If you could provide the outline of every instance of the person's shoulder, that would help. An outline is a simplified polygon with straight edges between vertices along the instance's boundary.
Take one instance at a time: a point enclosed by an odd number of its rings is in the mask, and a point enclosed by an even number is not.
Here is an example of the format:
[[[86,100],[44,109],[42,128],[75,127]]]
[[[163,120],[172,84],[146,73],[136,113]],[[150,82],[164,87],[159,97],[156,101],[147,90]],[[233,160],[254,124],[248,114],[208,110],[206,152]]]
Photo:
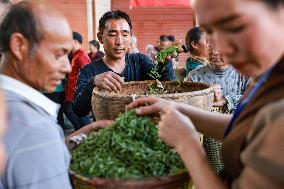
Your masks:
[[[87,64],[80,69],[84,70],[97,69],[98,68],[102,66],[103,66],[104,62],[102,58],[101,58],[99,59],[98,59],[89,63],[90,64]]]
[[[129,54],[126,54],[127,60],[129,60],[129,63],[136,63],[153,64],[153,62],[147,55],[140,53],[133,53]]]
[[[261,114],[265,115],[266,119],[268,117],[273,120],[274,120],[281,117],[284,121],[284,99],[279,99],[281,100],[278,100],[272,103],[270,103],[265,106],[260,110],[260,114]]]
[[[191,80],[195,82],[200,82],[202,80],[206,73],[209,73],[209,69],[210,70],[208,66],[209,65],[205,65],[205,66],[198,67],[195,69],[189,72],[186,78],[186,80]]]
[[[202,73],[202,72],[210,70],[209,65],[205,65],[203,66],[197,67],[197,68],[189,72],[189,74],[193,74],[193,75]]]
[[[135,57],[136,58],[137,57],[142,58],[140,57],[144,58],[142,57],[148,57],[142,53],[127,53],[126,56],[131,57]]]
[[[98,53],[98,56],[102,57],[106,54],[104,52],[100,51],[96,52]]]
[[[90,62],[90,58],[89,55],[83,50],[81,48],[78,54],[77,59],[79,61]]]
[[[248,136],[248,140],[253,140],[256,136],[260,136],[264,141],[269,135],[277,135],[280,133],[284,134],[284,129],[283,125],[284,119],[284,99],[281,99],[274,102],[268,104],[262,107],[256,115],[253,124],[252,128]],[[284,143],[284,139],[283,137],[283,141]]]
[[[251,128],[247,136],[246,142],[247,144],[241,155],[241,160],[245,168],[251,167],[255,170],[257,170],[257,174],[265,176],[265,178],[271,181],[275,184],[277,182],[283,182],[284,160],[284,153],[283,149],[284,139],[284,129],[283,125],[284,119],[284,99],[282,99],[269,104],[268,104],[262,108],[256,116]]]
[[[9,116],[8,121],[9,128],[6,134],[5,140],[8,146],[8,153],[11,153],[13,151],[20,151],[27,148],[34,146],[34,145],[47,144],[47,142],[63,140],[63,132],[59,125],[56,122],[55,118],[50,116],[46,116],[36,111],[35,112],[28,110],[34,107],[25,106],[27,107],[21,106],[13,106],[20,109],[16,112],[12,111],[7,112]]]
[[[43,112],[45,111],[24,97],[16,93],[8,91],[5,91],[6,95],[7,93],[6,103],[8,107],[8,110],[9,118],[18,119],[24,121],[28,121],[32,122],[38,120],[36,119],[32,119],[42,114],[46,115],[48,115]]]

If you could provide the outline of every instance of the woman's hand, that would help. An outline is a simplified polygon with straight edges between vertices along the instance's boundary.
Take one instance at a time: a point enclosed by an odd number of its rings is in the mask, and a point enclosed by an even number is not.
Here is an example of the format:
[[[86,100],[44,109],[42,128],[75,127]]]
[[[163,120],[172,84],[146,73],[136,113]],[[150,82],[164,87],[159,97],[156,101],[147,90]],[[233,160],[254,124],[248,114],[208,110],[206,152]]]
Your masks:
[[[144,98],[139,98],[133,102],[128,105],[127,108],[130,109],[138,108],[136,111],[137,114],[140,115],[154,114],[165,113],[166,109],[170,107],[174,109],[176,109],[179,107],[178,103],[171,101],[159,98],[153,97],[142,97]]]
[[[188,145],[192,143],[192,140],[200,142],[199,141],[199,135],[196,130],[193,124],[189,118],[181,113],[177,110],[170,107],[166,107],[166,111],[161,115],[161,120],[159,123],[159,137],[165,142],[174,148],[179,152],[183,151],[185,147],[186,148],[191,148]]]

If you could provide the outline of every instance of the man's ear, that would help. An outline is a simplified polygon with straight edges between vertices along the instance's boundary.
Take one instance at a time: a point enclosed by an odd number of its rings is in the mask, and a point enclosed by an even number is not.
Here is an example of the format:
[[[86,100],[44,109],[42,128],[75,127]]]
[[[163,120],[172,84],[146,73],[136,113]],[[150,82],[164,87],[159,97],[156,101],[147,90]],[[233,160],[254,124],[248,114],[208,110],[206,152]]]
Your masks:
[[[97,37],[100,43],[103,44],[102,35],[101,31],[100,33],[99,31],[97,34]]]
[[[12,54],[19,60],[23,60],[28,52],[29,48],[29,43],[28,41],[22,34],[18,33],[13,33],[10,38],[10,43],[9,43],[11,51]]]

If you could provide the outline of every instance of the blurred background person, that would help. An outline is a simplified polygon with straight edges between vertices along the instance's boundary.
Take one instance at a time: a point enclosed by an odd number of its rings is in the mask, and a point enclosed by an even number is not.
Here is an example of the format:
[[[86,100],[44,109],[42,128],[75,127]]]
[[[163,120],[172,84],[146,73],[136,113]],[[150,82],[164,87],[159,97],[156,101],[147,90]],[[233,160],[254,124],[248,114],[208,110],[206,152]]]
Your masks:
[[[218,108],[222,113],[233,113],[235,110],[238,103],[247,87],[249,83],[249,78],[240,74],[237,70],[227,63],[224,60],[220,54],[214,49],[211,46],[209,49],[209,61],[210,63],[202,67],[196,69],[192,71],[188,74],[186,79],[194,82],[202,82],[207,83],[213,86],[214,90],[214,99],[213,106]]]
[[[96,40],[91,40],[89,43],[89,47],[90,53],[89,51],[88,55],[91,61],[92,62],[101,58],[104,57],[104,53],[101,51],[100,50],[100,43]]]
[[[76,88],[77,79],[80,69],[86,65],[90,63],[90,59],[87,54],[86,54],[82,48],[83,38],[81,34],[73,31],[73,37],[72,58],[71,65],[72,69],[71,73],[68,74],[67,80],[67,84],[65,88],[66,90],[65,110],[64,112],[70,122],[74,125],[76,131],[82,127],[91,123],[91,121],[89,117],[88,116],[84,116],[80,117],[75,114],[72,109],[72,103],[74,96],[74,95]]]
[[[208,45],[205,32],[202,28],[198,27],[194,27],[187,32],[186,39],[186,46],[190,52],[191,53],[190,57],[186,60],[186,75],[191,71],[197,68],[205,65],[209,63],[207,59],[208,55]]]
[[[157,53],[156,49],[155,49],[154,45],[150,44],[147,44],[146,47],[146,54],[145,52],[146,56],[148,56],[151,60],[155,60],[155,56]]]
[[[157,42],[157,46],[156,48],[157,52],[158,52],[171,45],[171,41],[169,40],[168,36],[163,34],[164,35],[160,35],[159,40]]]
[[[168,37],[169,41],[173,44],[174,43],[176,39],[175,39],[174,35],[168,35]]]
[[[128,53],[139,53],[139,51],[137,47],[137,37],[136,36],[132,34],[131,38],[131,42],[130,46],[128,50]]]
[[[56,87],[55,91],[50,93],[44,92],[43,93],[44,95],[54,102],[55,102],[60,105],[58,112],[57,120],[59,125],[64,129],[66,129],[66,127],[64,119],[65,100],[66,97],[65,92],[65,85],[66,79],[62,80],[60,84]]]
[[[207,83],[213,86],[214,92],[214,100],[213,104],[212,111],[221,113],[226,114],[230,114],[234,112],[237,107],[237,105],[247,87],[249,83],[249,78],[241,75],[237,70],[227,63],[224,60],[220,54],[210,46],[209,49],[209,59],[210,63],[202,67],[196,69],[188,73],[187,80],[195,82],[202,82]],[[221,160],[221,150],[222,144],[221,142],[205,136],[203,138],[203,145],[206,152],[209,160],[217,173],[219,174],[223,168],[223,164]]]

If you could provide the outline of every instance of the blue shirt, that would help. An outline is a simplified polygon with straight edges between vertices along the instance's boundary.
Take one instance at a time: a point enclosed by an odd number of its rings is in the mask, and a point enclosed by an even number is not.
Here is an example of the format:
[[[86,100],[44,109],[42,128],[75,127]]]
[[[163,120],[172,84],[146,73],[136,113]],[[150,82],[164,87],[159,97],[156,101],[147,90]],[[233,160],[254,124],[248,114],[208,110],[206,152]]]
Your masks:
[[[6,101],[8,112],[8,129],[4,140],[6,147],[8,157],[4,175],[1,179],[1,186],[8,189],[58,189],[72,189],[68,174],[70,160],[70,156],[64,141],[64,136],[61,127],[56,123],[56,119],[58,106],[36,90],[16,80],[6,76],[1,76],[2,86],[6,96]]]

